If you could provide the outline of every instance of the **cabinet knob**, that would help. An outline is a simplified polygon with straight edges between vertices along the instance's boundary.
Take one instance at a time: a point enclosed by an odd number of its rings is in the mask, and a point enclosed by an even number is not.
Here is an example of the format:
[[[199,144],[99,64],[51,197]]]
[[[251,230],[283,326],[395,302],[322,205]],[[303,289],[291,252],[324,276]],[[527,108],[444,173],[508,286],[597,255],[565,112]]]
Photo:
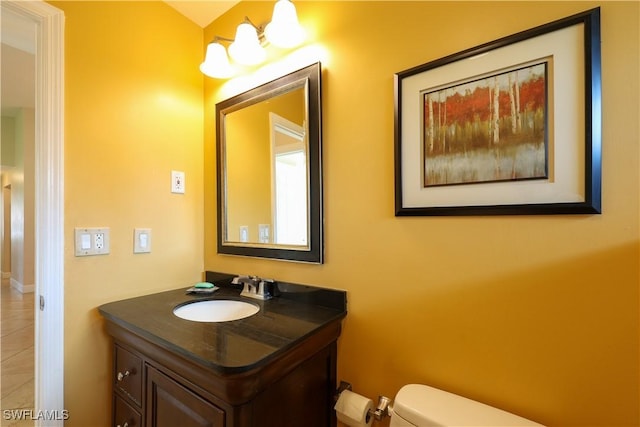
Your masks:
[[[120,381],[121,381],[130,375],[130,373],[128,370],[124,372],[124,375],[122,372],[118,372],[117,375],[117,380]],[[125,425],[121,427],[128,427],[125,422]]]

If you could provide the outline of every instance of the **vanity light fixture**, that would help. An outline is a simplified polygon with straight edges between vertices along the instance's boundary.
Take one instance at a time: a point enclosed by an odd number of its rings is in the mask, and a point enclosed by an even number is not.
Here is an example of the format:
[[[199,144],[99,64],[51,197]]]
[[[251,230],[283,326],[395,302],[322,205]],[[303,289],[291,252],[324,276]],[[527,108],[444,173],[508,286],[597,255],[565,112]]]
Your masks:
[[[257,27],[245,16],[245,20],[237,27],[234,41],[228,46],[228,52],[232,59],[243,65],[255,65],[264,61],[266,57],[266,52],[264,48],[260,43]]]
[[[205,58],[199,67],[202,73],[213,78],[229,78],[236,72],[230,61],[229,56],[238,64],[247,65],[256,65],[262,63],[266,57],[265,45],[270,44],[283,48],[289,48],[299,45],[305,38],[304,30],[298,21],[296,10],[291,0],[278,0],[275,4],[271,22],[264,26],[259,27],[253,24],[247,16],[236,30],[235,39],[231,39],[215,36],[212,42],[208,45]],[[227,50],[220,41],[231,42]]]

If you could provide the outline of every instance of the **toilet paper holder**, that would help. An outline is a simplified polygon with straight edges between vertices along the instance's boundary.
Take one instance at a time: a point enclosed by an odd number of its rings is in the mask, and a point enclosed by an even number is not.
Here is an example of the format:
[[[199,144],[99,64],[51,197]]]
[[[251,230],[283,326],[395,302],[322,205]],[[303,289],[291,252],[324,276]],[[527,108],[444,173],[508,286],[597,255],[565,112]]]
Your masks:
[[[389,406],[392,400],[387,397],[380,394],[378,398],[378,403],[375,409],[369,411],[369,414],[379,421],[385,417],[390,416],[389,411]],[[337,401],[341,393],[345,390],[353,391],[350,383],[344,381],[340,381],[340,383],[335,393],[334,398],[334,402],[338,402]]]

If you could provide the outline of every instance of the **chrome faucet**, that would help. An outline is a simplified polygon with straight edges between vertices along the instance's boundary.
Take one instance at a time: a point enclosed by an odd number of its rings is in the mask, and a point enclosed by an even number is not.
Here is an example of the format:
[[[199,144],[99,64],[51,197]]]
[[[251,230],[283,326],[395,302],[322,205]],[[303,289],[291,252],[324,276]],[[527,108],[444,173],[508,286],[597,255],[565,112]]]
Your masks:
[[[272,292],[274,281],[270,279],[262,279],[257,276],[238,276],[233,278],[232,284],[243,284],[244,286],[240,295],[256,299],[265,300],[272,298]]]

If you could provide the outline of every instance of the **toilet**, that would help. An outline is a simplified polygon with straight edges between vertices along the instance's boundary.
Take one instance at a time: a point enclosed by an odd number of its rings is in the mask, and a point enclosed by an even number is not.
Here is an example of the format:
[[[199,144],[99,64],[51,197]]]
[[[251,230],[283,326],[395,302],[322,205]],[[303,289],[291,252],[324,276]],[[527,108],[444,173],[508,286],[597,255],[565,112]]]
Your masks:
[[[425,385],[415,384],[409,384],[402,387],[398,392],[390,412],[391,416],[390,427],[460,426],[489,426],[493,427],[504,426],[514,427],[519,426],[542,426],[540,424],[507,412],[470,399]]]

